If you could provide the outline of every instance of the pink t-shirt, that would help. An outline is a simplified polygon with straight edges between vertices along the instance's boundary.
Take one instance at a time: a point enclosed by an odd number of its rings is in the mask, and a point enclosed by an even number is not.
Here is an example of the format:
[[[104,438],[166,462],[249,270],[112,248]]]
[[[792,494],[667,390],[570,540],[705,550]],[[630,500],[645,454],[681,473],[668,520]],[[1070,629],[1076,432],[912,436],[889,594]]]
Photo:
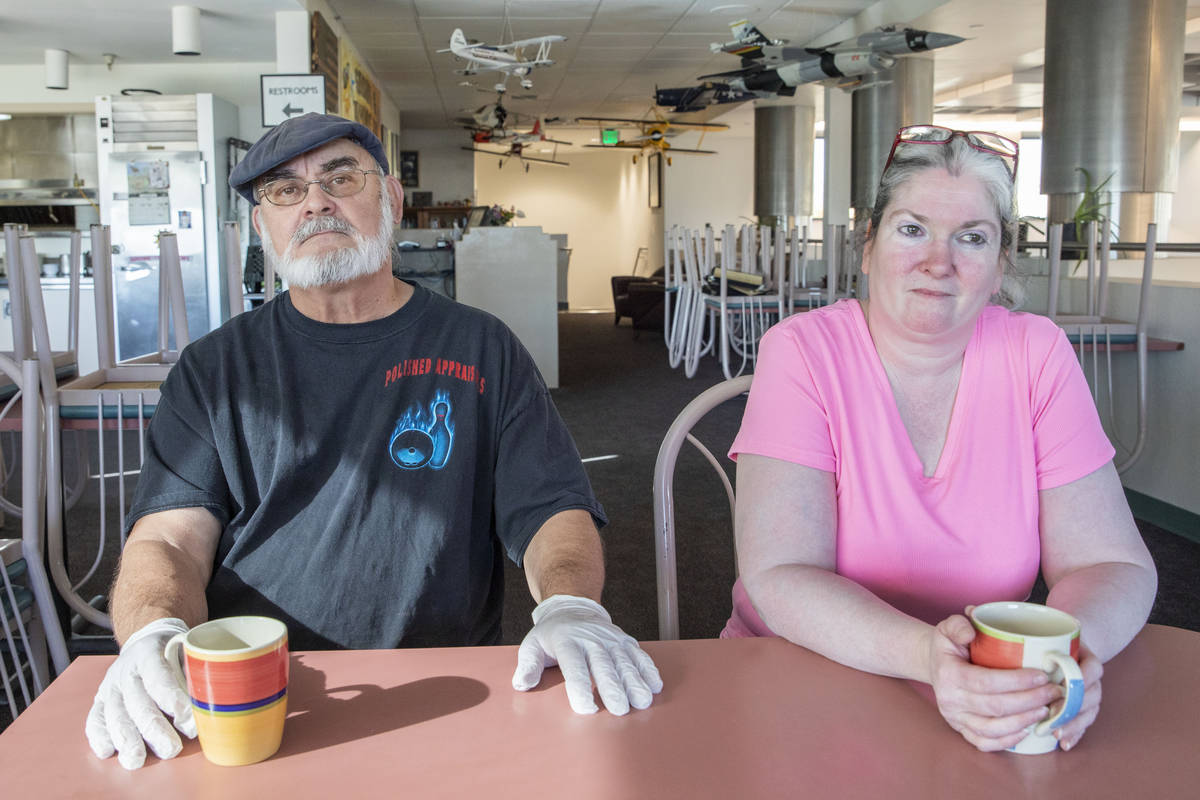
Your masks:
[[[764,336],[742,425],[729,454],[752,453],[834,472],[838,518],[836,570],[902,611],[933,624],[973,603],[1027,597],[1037,576],[1040,558],[1038,491],[1067,484],[1098,470],[1114,456],[1071,345],[1050,319],[988,305],[981,314],[964,355],[959,386],[944,447],[933,476],[927,478],[902,420],[858,301],[842,301],[828,307],[794,316],[776,325]],[[770,635],[738,582],[734,590],[734,613],[723,635]]]

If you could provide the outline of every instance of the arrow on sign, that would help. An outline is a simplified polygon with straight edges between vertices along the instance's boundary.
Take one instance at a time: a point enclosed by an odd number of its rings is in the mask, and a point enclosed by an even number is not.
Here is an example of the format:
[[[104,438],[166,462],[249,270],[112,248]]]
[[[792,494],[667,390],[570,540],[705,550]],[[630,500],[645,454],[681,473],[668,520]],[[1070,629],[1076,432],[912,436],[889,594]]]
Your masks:
[[[299,114],[303,112],[304,108],[294,108],[288,103],[282,110],[284,114],[285,114],[289,117],[295,114]]]

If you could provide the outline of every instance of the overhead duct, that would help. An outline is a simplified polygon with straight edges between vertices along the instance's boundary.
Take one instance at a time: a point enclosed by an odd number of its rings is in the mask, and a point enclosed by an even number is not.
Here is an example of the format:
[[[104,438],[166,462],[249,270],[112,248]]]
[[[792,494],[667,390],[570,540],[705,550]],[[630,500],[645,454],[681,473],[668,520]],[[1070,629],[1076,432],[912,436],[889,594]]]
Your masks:
[[[1086,170],[1095,186],[1106,181],[1110,213],[1125,240],[1141,240],[1150,221],[1160,222],[1160,230],[1166,230],[1165,212],[1176,183],[1186,15],[1186,0],[1048,0],[1046,7],[1046,34],[1041,191],[1049,196],[1050,222],[1070,222],[1087,186]]]
[[[898,129],[906,125],[932,122],[933,108],[933,59],[915,58],[901,58],[893,69],[869,77],[870,84],[854,91],[852,97],[851,202],[856,211],[856,220],[864,219],[873,205],[886,158]]]
[[[773,105],[756,105],[755,110],[754,133],[755,141],[754,154],[754,212],[761,224],[768,225],[784,224],[796,214],[796,106],[777,104]]]

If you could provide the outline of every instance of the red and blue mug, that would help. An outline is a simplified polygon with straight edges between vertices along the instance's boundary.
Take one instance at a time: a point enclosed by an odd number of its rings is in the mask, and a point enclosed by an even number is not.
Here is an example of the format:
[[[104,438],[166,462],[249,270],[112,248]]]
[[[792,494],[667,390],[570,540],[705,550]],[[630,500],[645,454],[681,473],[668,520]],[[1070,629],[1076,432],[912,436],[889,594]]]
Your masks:
[[[1049,674],[1051,681],[1063,685],[1064,699],[1058,711],[1031,728],[1027,736],[1010,750],[1021,754],[1038,754],[1053,751],[1059,742],[1052,732],[1074,718],[1082,706],[1084,694],[1084,680],[1078,664],[1080,625],[1077,619],[1063,611],[1034,603],[1005,601],[988,603],[977,606],[969,613],[977,634],[969,647],[971,663],[987,667],[1005,669],[1028,668],[1041,669]]]

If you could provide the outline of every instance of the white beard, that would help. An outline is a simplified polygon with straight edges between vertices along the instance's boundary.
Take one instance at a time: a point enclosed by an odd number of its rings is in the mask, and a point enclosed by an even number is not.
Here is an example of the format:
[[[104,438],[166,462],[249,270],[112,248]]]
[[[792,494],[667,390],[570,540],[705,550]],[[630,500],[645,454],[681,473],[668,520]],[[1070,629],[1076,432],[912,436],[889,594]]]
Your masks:
[[[277,253],[265,224],[260,231],[265,258],[290,287],[309,288],[344,283],[373,273],[390,264],[389,254],[392,246],[392,204],[385,187],[381,187],[380,224],[375,236],[366,236],[340,218],[327,216],[316,217],[302,224],[292,236],[286,250],[281,254]],[[355,244],[313,255],[295,256],[295,249],[312,235],[327,231],[335,231],[348,234]]]

